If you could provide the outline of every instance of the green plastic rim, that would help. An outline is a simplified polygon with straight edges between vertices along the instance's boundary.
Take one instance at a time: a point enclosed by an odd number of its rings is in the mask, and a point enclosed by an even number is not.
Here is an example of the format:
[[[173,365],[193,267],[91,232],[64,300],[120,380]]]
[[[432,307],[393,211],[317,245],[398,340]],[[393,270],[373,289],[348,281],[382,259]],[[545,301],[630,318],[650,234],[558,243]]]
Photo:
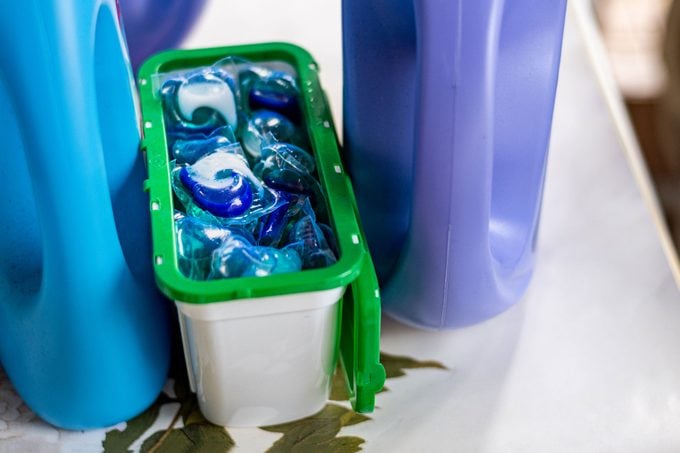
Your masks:
[[[171,299],[189,303],[207,303],[322,290],[346,286],[358,277],[368,252],[356,215],[356,204],[348,176],[343,168],[331,115],[318,78],[318,66],[309,53],[299,47],[284,42],[193,50],[176,50],[159,53],[145,62],[138,78],[143,116],[143,134],[142,150],[146,152],[149,176],[144,188],[149,191],[155,273],[158,286]],[[301,91],[301,104],[316,162],[318,175],[329,205],[329,221],[335,233],[340,255],[338,262],[325,268],[261,277],[199,281],[188,278],[179,272],[173,218],[173,198],[170,177],[170,164],[161,101],[154,94],[154,76],[161,73],[210,65],[227,56],[236,56],[252,61],[282,61],[289,64],[296,70]]]

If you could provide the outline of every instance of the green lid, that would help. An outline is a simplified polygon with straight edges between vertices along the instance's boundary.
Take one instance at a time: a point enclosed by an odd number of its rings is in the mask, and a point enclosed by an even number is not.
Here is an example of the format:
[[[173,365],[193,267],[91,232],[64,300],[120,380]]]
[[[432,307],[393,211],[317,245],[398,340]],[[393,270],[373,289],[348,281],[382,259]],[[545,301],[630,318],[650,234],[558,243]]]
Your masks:
[[[147,60],[140,70],[138,82],[142,108],[144,137],[141,148],[146,154],[149,178],[145,183],[145,190],[149,191],[155,273],[158,286],[171,299],[189,303],[201,304],[348,287],[342,302],[341,361],[345,370],[354,408],[361,412],[373,411],[375,393],[381,389],[385,379],[385,372],[379,361],[380,301],[376,276],[359,221],[356,204],[349,177],[344,170],[329,108],[318,78],[318,65],[305,50],[287,43],[266,43],[261,44],[194,50],[176,50],[159,53]],[[335,233],[340,256],[337,262],[329,267],[267,276],[201,281],[188,278],[179,271],[175,240],[173,196],[170,175],[170,165],[161,100],[154,93],[156,75],[173,71],[211,65],[229,55],[255,62],[281,61],[289,64],[296,70],[301,92],[301,104],[316,162],[318,175],[329,206],[329,222]]]

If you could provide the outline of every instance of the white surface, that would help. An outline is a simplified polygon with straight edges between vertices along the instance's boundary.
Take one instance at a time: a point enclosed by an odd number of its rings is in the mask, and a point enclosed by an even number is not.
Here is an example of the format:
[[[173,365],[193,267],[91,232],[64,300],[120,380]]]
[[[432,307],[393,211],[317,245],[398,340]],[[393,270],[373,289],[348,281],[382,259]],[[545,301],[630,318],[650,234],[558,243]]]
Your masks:
[[[328,398],[331,376],[335,368],[338,331],[339,301],[346,288],[338,288],[331,290],[208,304],[192,304],[177,302],[185,354],[192,389],[196,392],[201,410],[207,419],[218,425],[241,426],[262,426],[283,423],[314,414],[324,406]]]
[[[390,396],[382,399],[380,413],[372,425],[359,425],[344,432],[366,437],[375,451],[596,452],[647,452],[680,451],[680,295],[664,255],[656,224],[633,175],[642,173],[638,167],[633,172],[622,144],[630,145],[630,130],[620,131],[614,121],[621,112],[611,112],[604,96],[612,87],[600,87],[574,14],[573,2],[566,34],[542,222],[537,270],[528,294],[519,305],[490,322],[459,331],[435,334],[416,331],[388,321],[384,323],[383,350],[442,360],[453,372],[424,372],[422,381],[393,381]]]

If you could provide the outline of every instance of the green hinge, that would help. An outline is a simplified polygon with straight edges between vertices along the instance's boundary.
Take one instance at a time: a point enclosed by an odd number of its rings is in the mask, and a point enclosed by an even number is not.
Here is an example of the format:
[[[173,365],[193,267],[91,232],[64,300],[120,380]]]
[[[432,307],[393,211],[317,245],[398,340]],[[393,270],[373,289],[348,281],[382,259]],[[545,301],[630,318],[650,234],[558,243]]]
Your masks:
[[[191,50],[175,50],[159,53],[147,60],[139,71],[138,82],[142,110],[143,148],[146,153],[148,176],[144,189],[148,192],[151,217],[154,265],[157,285],[165,295],[172,299],[190,303],[201,304],[348,287],[342,302],[340,357],[345,372],[353,406],[359,412],[373,411],[375,395],[384,385],[385,372],[379,360],[380,322],[380,298],[376,276],[360,223],[355,199],[350,180],[344,169],[329,106],[319,81],[317,64],[308,52],[297,46],[286,43],[264,43],[258,44]],[[281,61],[289,64],[296,70],[301,91],[301,103],[320,181],[329,205],[329,222],[335,233],[340,256],[338,261],[329,267],[261,277],[199,281],[186,278],[178,269],[173,215],[174,211],[169,159],[161,100],[154,93],[156,75],[168,72],[210,65],[227,56],[234,56],[255,62]]]

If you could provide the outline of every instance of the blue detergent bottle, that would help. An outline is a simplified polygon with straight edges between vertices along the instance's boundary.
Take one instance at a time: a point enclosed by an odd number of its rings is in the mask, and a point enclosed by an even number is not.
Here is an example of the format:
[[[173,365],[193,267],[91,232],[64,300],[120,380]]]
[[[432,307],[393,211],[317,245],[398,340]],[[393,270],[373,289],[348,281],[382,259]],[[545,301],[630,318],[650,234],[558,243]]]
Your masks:
[[[30,0],[0,2],[0,142],[3,148],[0,175],[0,362],[26,404],[45,420],[61,428],[80,429],[108,426],[135,416],[153,402],[165,382],[170,353],[167,305],[154,288],[149,241],[148,201],[142,189],[145,171],[138,147],[140,136],[136,118],[131,72],[122,39],[114,0]]]
[[[514,304],[527,288],[534,264],[534,252],[564,26],[566,0],[343,0],[344,77],[344,143],[367,237],[383,287],[383,307],[389,314],[410,324],[437,329],[468,325],[496,315]]]

